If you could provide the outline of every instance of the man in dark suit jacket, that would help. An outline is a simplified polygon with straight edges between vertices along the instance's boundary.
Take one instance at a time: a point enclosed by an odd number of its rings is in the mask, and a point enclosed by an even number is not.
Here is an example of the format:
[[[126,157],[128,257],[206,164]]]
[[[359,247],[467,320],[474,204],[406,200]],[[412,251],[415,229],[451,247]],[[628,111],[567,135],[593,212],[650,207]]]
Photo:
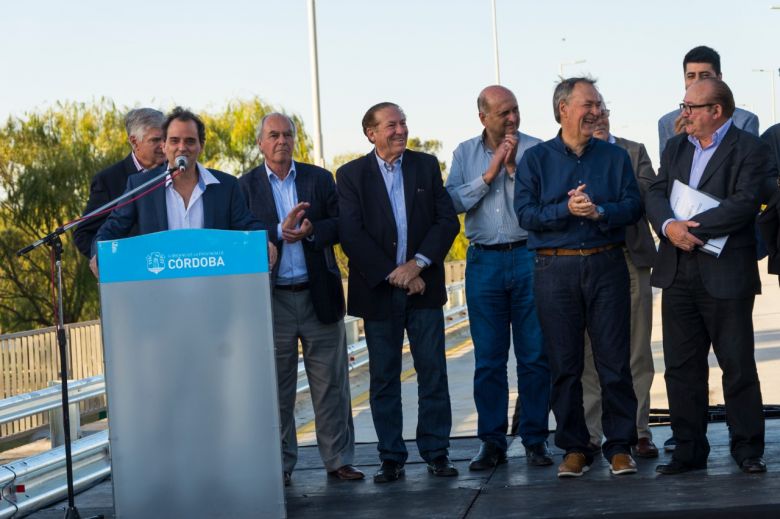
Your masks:
[[[236,178],[223,172],[207,169],[197,162],[205,141],[205,126],[197,115],[178,107],[167,117],[162,126],[164,144],[163,148],[169,164],[175,164],[177,157],[183,156],[188,160],[184,172],[172,174],[162,182],[158,188],[130,203],[114,210],[96,234],[95,242],[128,237],[134,227],[142,234],[185,228],[204,228],[234,230],[268,230],[249,211]],[[135,188],[148,180],[147,175],[136,174],[128,177],[127,189]],[[272,266],[276,257],[276,247],[269,243],[269,259]],[[155,175],[163,170],[154,170]]]
[[[635,456],[643,458],[653,458],[658,456],[658,449],[652,441],[652,433],[649,425],[650,393],[655,371],[651,347],[652,315],[653,296],[650,281],[650,274],[657,252],[647,219],[643,216],[638,222],[626,227],[624,253],[629,274],[631,306],[630,323],[630,363],[633,386],[637,401],[636,425],[638,441],[633,450]],[[610,133],[610,111],[604,106],[593,135],[597,138],[615,144],[628,152],[640,192],[644,196],[649,185],[657,178],[644,144],[615,136]],[[590,341],[586,339],[585,360],[582,381],[586,423],[591,436],[591,441],[593,448],[601,448],[603,433],[601,421],[602,413],[601,388],[595,368]]]
[[[773,171],[773,178],[768,182],[767,191],[769,200],[768,205],[757,220],[759,229],[768,251],[768,273],[780,275],[780,190],[780,134],[780,124],[775,124],[764,132],[760,138],[770,146]]]
[[[457,472],[448,457],[451,414],[444,347],[443,305],[446,300],[443,261],[459,229],[459,223],[451,200],[444,188],[436,157],[406,149],[408,134],[405,116],[397,104],[381,103],[370,108],[363,118],[363,131],[375,148],[372,152],[341,167],[336,174],[339,199],[339,234],[343,248],[349,259],[348,314],[363,317],[370,360],[370,402],[382,466],[373,478],[378,484],[400,478],[408,454],[402,437],[401,372],[404,328],[408,334],[419,386],[417,443],[420,454],[428,463],[428,471],[437,476],[455,476]]]
[[[125,127],[132,150],[128,156],[96,174],[91,181],[89,198],[83,214],[86,215],[118,197],[125,191],[128,177],[137,173],[154,169],[161,165],[166,158],[162,150],[162,131],[161,127],[165,117],[162,112],[149,108],[132,109],[125,118]],[[80,252],[88,258],[92,257],[92,245],[96,232],[107,219],[108,213],[79,224],[73,234],[74,241]],[[137,229],[132,229],[130,235],[137,235]]]
[[[294,411],[296,395],[299,339],[303,347],[303,354],[315,416],[317,443],[326,470],[335,477],[346,480],[363,479],[364,474],[352,465],[354,454],[354,434],[349,383],[346,336],[344,322],[345,308],[341,276],[332,247],[338,242],[338,201],[333,176],[327,170],[292,160],[296,131],[294,122],[284,114],[272,113],[264,116],[259,126],[257,140],[266,162],[242,176],[239,183],[253,214],[270,230],[271,238],[280,251],[280,260],[274,272],[273,308],[274,332],[282,437],[284,482],[288,485],[298,457]]]
[[[755,363],[752,312],[755,296],[760,290],[756,253],[754,223],[766,181],[770,174],[768,147],[757,138],[735,127],[731,118],[734,111],[734,98],[728,86],[719,79],[705,78],[688,87],[682,109],[687,119],[686,133],[672,138],[664,151],[658,178],[651,186],[646,198],[647,214],[661,240],[659,253],[651,278],[652,285],[663,289],[662,310],[664,344],[665,374],[673,432],[677,442],[671,463],[657,466],[658,473],[673,474],[706,467],[709,447],[706,435],[708,412],[708,354],[711,343],[723,372],[723,388],[731,435],[731,453],[742,470],[749,473],[764,472],[764,424],[761,392]],[[720,200],[719,206],[696,215],[689,221],[676,220],[669,198],[676,180]],[[710,238],[729,236],[718,258],[699,249]]]

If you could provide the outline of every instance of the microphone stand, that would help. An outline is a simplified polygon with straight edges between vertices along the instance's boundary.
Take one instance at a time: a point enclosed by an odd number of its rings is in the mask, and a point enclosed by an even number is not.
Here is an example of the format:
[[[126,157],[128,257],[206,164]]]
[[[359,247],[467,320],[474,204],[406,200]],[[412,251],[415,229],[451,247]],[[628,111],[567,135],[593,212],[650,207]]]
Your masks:
[[[56,333],[60,359],[61,403],[63,416],[68,505],[65,514],[65,519],[82,519],[75,505],[75,496],[73,480],[73,468],[68,390],[67,383],[68,378],[67,355],[67,336],[64,325],[63,306],[62,273],[62,257],[63,247],[60,236],[77,224],[90,220],[107,209],[123,202],[131,197],[136,193],[160,181],[173,170],[164,169],[160,174],[128,192],[98,208],[85,216],[60,227],[29,245],[16,252],[18,257],[25,255],[42,245],[50,246],[54,256],[56,270],[57,314]],[[104,515],[98,515],[89,519],[102,519]]]

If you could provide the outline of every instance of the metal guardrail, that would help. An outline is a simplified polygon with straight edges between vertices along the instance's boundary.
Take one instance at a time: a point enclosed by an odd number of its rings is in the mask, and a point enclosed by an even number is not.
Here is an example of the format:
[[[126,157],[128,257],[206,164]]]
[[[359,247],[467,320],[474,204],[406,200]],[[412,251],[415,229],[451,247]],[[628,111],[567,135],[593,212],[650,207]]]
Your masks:
[[[60,446],[38,455],[0,466],[0,519],[23,516],[64,499],[66,492],[64,447]],[[108,439],[108,431],[102,431],[73,442],[72,447],[74,462],[74,487],[77,492],[86,489],[110,475],[110,463]],[[60,384],[49,388],[13,397],[0,401],[0,424],[59,408],[61,404]],[[448,302],[444,310],[446,329],[468,320],[464,282],[447,285]],[[356,369],[368,363],[367,341],[359,338],[359,319],[348,315],[344,324],[352,329],[347,333],[353,340],[348,346],[349,371]],[[81,380],[68,382],[70,404],[105,394],[105,382],[102,374]],[[308,389],[304,364],[301,359],[298,368],[298,393]]]
[[[447,285],[448,301],[444,308],[445,329],[463,322],[468,319],[465,295],[465,282],[458,282]],[[368,363],[368,354],[366,340],[360,338],[357,332],[361,319],[347,315],[345,322],[348,338],[352,335],[354,341],[349,343],[347,348],[348,364],[349,371],[359,368]],[[303,360],[300,359],[298,365],[298,377],[297,390],[298,394],[309,389],[308,381]],[[404,347],[408,347],[408,339],[404,339]],[[351,332],[350,327],[354,328]]]
[[[64,445],[41,454],[6,465],[0,466],[0,519],[23,516],[64,499],[67,491],[66,486]],[[102,431],[73,442],[72,443],[74,487],[76,492],[87,489],[110,475],[108,431]]]
[[[40,413],[60,408],[61,404],[61,383],[48,388],[0,400],[0,424],[6,423]],[[81,380],[68,382],[69,403],[75,403],[86,399],[103,395],[105,391],[105,384],[103,375],[98,375]]]

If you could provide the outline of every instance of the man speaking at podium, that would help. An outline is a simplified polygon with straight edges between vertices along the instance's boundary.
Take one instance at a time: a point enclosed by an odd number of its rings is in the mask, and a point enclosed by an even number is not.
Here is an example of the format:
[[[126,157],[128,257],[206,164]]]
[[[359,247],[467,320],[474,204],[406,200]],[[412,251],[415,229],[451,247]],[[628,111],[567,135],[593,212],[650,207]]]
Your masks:
[[[96,274],[96,242],[128,237],[135,224],[140,235],[168,230],[185,229],[268,230],[251,214],[235,177],[216,170],[207,169],[197,162],[205,142],[205,125],[197,115],[178,106],[166,118],[162,125],[163,147],[171,174],[164,180],[164,189],[155,189],[114,210],[98,231],[93,245],[93,255],[90,265]],[[159,168],[146,175],[133,175],[128,178],[127,190],[135,188],[161,172]],[[276,259],[276,247],[269,242],[269,263],[272,267]],[[173,173],[178,168],[181,172]]]

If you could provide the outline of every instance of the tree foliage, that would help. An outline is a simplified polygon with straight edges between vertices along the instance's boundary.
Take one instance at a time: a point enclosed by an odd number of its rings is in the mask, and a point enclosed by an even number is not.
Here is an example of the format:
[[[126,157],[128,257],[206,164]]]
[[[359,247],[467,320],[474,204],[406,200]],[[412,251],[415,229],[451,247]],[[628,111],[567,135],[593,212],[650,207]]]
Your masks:
[[[51,288],[48,283],[50,264],[49,249],[41,247],[22,258],[17,258],[14,252],[80,214],[87,198],[89,182],[93,173],[120,159],[125,152],[122,114],[110,101],[102,99],[89,105],[82,103],[59,103],[48,109],[27,115],[25,119],[10,118],[0,130],[0,327],[5,332],[52,324]],[[97,297],[94,279],[67,233],[62,238],[64,247],[63,276],[63,316],[66,322],[97,315]]]
[[[81,214],[88,198],[90,181],[95,173],[120,160],[129,152],[124,126],[124,117],[129,108],[117,106],[107,98],[88,103],[63,102],[44,109],[9,118],[0,129],[0,331],[10,332],[51,325],[53,321],[49,250],[44,245],[21,259],[16,257],[16,251]],[[238,175],[259,164],[262,158],[256,143],[257,124],[264,115],[281,110],[256,98],[231,100],[224,108],[200,113],[207,127],[206,142],[201,161],[206,165]],[[63,316],[66,323],[97,318],[99,309],[96,284],[85,259],[78,253],[69,233],[62,235],[63,247]],[[311,141],[299,116],[289,114],[298,128],[294,159],[311,163]],[[440,141],[410,137],[409,148],[436,154],[442,149]],[[361,154],[349,154],[334,158],[333,169]],[[460,259],[462,249],[457,240],[450,257]],[[346,273],[346,259],[339,253],[342,272]]]
[[[124,126],[124,117],[129,107],[117,107],[111,100],[102,99],[89,103],[62,102],[49,108],[9,118],[0,130],[0,331],[9,332],[51,325],[54,320],[52,313],[49,250],[43,246],[22,258],[16,258],[16,251],[81,214],[88,198],[90,180],[95,173],[120,160],[129,152]],[[262,159],[256,143],[256,127],[263,115],[279,110],[257,98],[230,101],[223,109],[200,113],[207,127],[206,145],[201,160],[206,165],[238,175],[259,164]],[[79,254],[69,233],[62,235],[63,247],[63,316],[66,323],[96,318],[99,308],[95,281],[84,258]],[[299,130],[294,153],[295,160],[310,161],[310,142],[299,116],[291,115]]]

